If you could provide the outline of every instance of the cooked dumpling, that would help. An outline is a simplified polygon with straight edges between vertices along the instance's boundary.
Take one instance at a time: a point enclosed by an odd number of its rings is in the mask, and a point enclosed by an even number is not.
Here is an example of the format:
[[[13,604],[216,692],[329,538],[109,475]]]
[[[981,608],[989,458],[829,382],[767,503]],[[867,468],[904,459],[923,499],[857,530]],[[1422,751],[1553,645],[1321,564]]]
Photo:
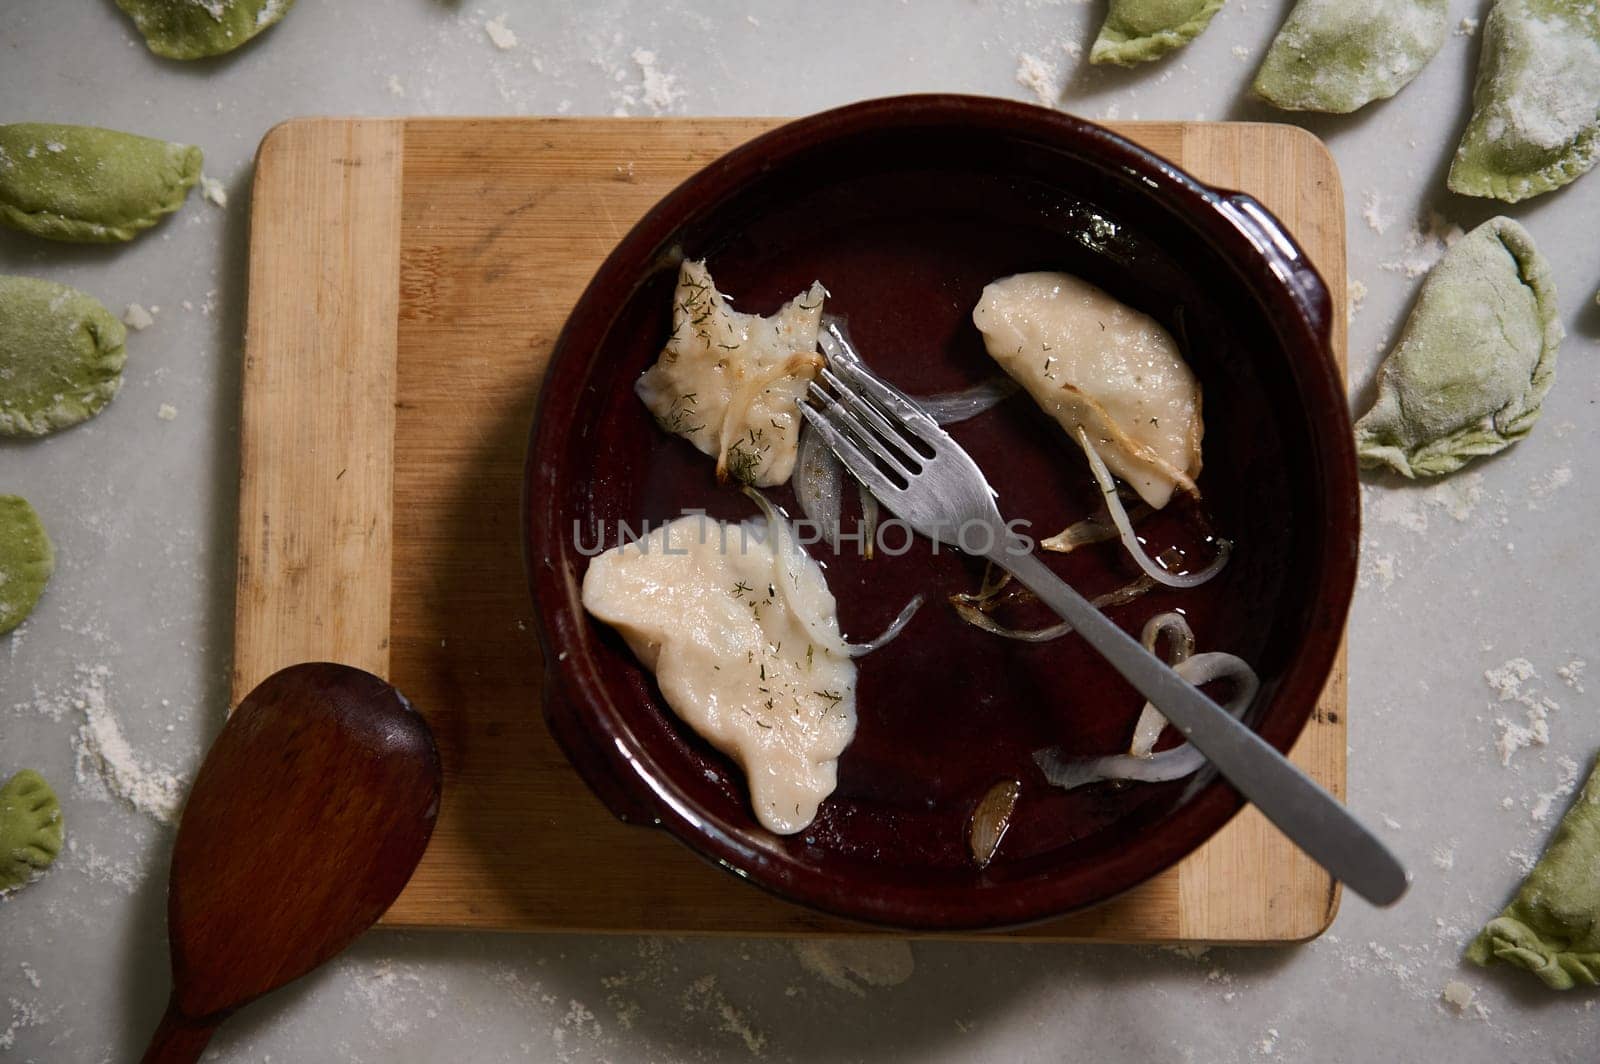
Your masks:
[[[1090,63],[1111,63],[1127,66],[1157,59],[1186,44],[1206,29],[1212,18],[1223,5],[1224,0],[1111,0],[1107,16],[1091,48]]]
[[[836,784],[837,760],[854,734],[856,669],[838,626],[836,602],[816,561],[777,542],[769,524],[730,525],[696,514],[672,521],[636,542],[614,548],[592,559],[582,585],[582,603],[593,616],[617,629],[643,665],[654,672],[663,697],[675,713],[707,741],[736,761],[747,775],[754,814],[770,831],[788,835],[806,828]]]
[[[672,334],[655,364],[638,379],[635,390],[665,430],[685,437],[703,452],[716,458],[717,479],[769,487],[788,480],[795,464],[802,417],[797,406],[825,362],[816,345],[826,290],[817,282],[770,317],[736,312],[715,286],[703,260],[683,262],[675,295]]]
[[[1548,265],[1522,226],[1507,217],[1490,219],[1456,242],[1429,274],[1397,344],[1380,369],[1375,406],[1355,424],[1357,449],[1363,466],[1385,466],[1407,477],[1445,474],[1459,468],[1473,457],[1496,453],[1527,434],[1540,415],[1543,400],[1552,383],[1563,330],[1557,318],[1556,296]]]
[[[1274,39],[1253,82],[1252,91],[1282,109],[1340,113],[1349,113],[1376,99],[1391,97],[1415,78],[1443,44],[1447,33],[1447,0],[1299,0]]]
[[[1175,488],[1193,492],[1202,465],[1201,386],[1170,335],[1156,321],[1079,278],[1062,272],[1022,273],[987,285],[972,315],[990,354],[1072,437],[1083,427],[1107,466],[1155,509],[1165,506]]]
[[[1481,966],[1501,962],[1524,968],[1554,989],[1569,989],[1576,985],[1594,986],[1600,983],[1600,877],[1595,873],[1600,864],[1600,767],[1596,768],[1559,826],[1548,847],[1501,915],[1488,923],[1467,949],[1467,956]]]
[[[1592,168],[1600,151],[1600,6],[1588,0],[1498,0],[1485,22],[1481,56],[1473,94],[1473,115],[1454,157],[1447,185],[1454,192],[1517,202],[1565,185]]]

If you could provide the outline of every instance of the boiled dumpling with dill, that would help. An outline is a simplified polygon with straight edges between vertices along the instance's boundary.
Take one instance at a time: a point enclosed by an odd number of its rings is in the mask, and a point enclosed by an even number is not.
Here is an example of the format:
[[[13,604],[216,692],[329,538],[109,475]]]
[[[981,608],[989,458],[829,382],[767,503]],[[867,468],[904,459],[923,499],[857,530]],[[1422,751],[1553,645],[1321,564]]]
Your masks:
[[[682,436],[716,460],[717,479],[757,486],[774,486],[788,480],[795,466],[802,420],[798,405],[825,362],[816,349],[826,290],[817,281],[770,317],[736,311],[715,285],[703,260],[682,263],[674,300],[672,333],[658,359],[637,381],[635,390],[664,430]]]
[[[1155,320],[1076,276],[1056,271],[1017,274],[987,285],[972,315],[991,356],[1078,442],[1083,432],[1106,465],[1154,508],[1163,508],[1177,489],[1193,493],[1202,462],[1201,388],[1170,334]]]
[[[807,554],[786,516],[760,492],[746,486],[745,493],[761,509],[764,520],[731,525],[694,513],[667,523],[638,540],[621,544],[593,558],[582,582],[582,603],[590,614],[618,630],[640,662],[654,673],[662,695],[674,712],[708,742],[737,762],[747,776],[753,810],[761,825],[778,834],[794,834],[809,825],[836,784],[838,758],[854,737],[856,660],[896,639],[916,614],[924,598],[915,595],[883,633],[864,643],[848,642],[840,630],[836,603],[819,564]]]
[[[1600,156],[1600,6],[1590,0],[1498,0],[1484,23],[1482,51],[1473,92],[1473,113],[1450,168],[1447,187],[1458,193],[1496,198],[1512,203],[1561,187],[1587,172]]]
[[[1456,242],[1430,272],[1397,344],[1379,370],[1375,405],[1355,425],[1357,449],[1362,465],[1386,467],[1406,477],[1441,475],[1454,471],[1473,458],[1501,451],[1532,430],[1553,379],[1562,332],[1550,268],[1525,229],[1507,217],[1487,221]]]
[[[780,835],[800,831],[814,819],[819,803],[835,789],[838,758],[854,736],[856,669],[838,626],[836,603],[819,566],[782,533],[772,535],[771,526],[725,524],[698,514],[670,521],[639,541],[614,547],[592,560],[581,585],[584,609],[620,632],[639,661],[654,673],[663,698],[679,718],[739,765],[747,777],[753,811],[763,826]]]

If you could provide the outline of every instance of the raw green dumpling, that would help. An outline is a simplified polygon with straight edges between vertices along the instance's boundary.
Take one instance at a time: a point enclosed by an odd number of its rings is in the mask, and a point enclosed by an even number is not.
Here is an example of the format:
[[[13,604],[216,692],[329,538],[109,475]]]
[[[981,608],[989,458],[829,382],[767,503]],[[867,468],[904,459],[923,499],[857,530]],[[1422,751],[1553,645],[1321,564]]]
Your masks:
[[[17,627],[30,613],[41,596],[54,570],[54,551],[37,513],[25,499],[11,495],[0,495],[0,635],[5,635]]]
[[[1565,815],[1543,855],[1499,917],[1489,922],[1467,949],[1467,957],[1483,966],[1499,961],[1525,968],[1553,989],[1600,985],[1600,873],[1600,768],[1598,763],[1575,803]]]
[[[14,775],[0,790],[0,895],[23,886],[41,875],[61,852],[63,835],[63,819],[57,798],[47,783],[33,770],[23,770]]]
[[[1224,0],[1111,0],[1107,16],[1091,49],[1089,62],[1097,64],[1110,63],[1127,66],[1157,59],[1186,44],[1206,29],[1216,12],[1223,6]]]
[[[185,60],[225,54],[239,47],[284,17],[295,0],[116,0],[117,6],[131,17],[152,52],[167,58]]]
[[[1485,22],[1481,57],[1473,93],[1473,113],[1448,175],[1448,187],[1454,192],[1517,202],[1565,185],[1592,168],[1600,151],[1600,7],[1591,0],[1498,0]]]
[[[1251,87],[1257,95],[1282,109],[1340,113],[1349,113],[1376,99],[1391,97],[1415,78],[1443,44],[1447,34],[1448,0],[1300,0],[1274,39]]]
[[[100,243],[127,241],[179,208],[200,175],[202,156],[200,148],[96,127],[35,123],[0,124],[0,223],[42,237],[69,242]]]
[[[122,323],[93,297],[64,285],[32,278],[0,275],[0,436],[39,436],[75,425],[95,415],[116,396],[121,384],[126,331]]]
[[[1377,401],[1356,426],[1357,451],[1364,466],[1385,466],[1407,477],[1438,475],[1454,471],[1474,457],[1498,452],[1531,431],[1551,384],[1563,330],[1557,318],[1556,294],[1548,265],[1525,230],[1512,219],[1497,216],[1458,240],[1429,274],[1397,344],[1379,371]]]

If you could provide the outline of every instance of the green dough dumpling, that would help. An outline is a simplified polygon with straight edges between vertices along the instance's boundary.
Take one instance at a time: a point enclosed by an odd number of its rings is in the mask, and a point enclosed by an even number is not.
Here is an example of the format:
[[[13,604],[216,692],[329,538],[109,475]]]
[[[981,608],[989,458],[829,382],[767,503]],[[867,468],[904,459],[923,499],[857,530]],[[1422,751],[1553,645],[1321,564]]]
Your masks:
[[[1600,852],[1600,764],[1596,766],[1579,796],[1560,824],[1547,849],[1500,916],[1489,922],[1467,949],[1467,957],[1483,966],[1500,961],[1526,969],[1554,989],[1600,985]]]
[[[1350,113],[1374,100],[1391,97],[1415,78],[1443,44],[1447,33],[1448,0],[1300,0],[1274,39],[1251,87],[1260,97],[1282,109],[1340,113]]]
[[[0,223],[48,239],[85,243],[125,242],[179,208],[200,175],[202,154],[199,148],[96,127],[35,123],[0,124]]]
[[[1355,426],[1357,450],[1363,466],[1385,466],[1407,477],[1440,475],[1456,470],[1474,457],[1498,452],[1527,434],[1540,415],[1542,402],[1551,385],[1563,330],[1557,318],[1556,294],[1548,265],[1518,222],[1496,216],[1457,241],[1429,274],[1398,342],[1379,370],[1377,402]]]
[[[1089,62],[1097,64],[1110,63],[1127,66],[1157,59],[1186,44],[1206,29],[1214,15],[1223,6],[1224,0],[1111,0],[1107,16],[1091,49]]]
[[[1448,187],[1455,192],[1517,202],[1565,185],[1592,168],[1600,151],[1600,7],[1591,0],[1498,0],[1485,22],[1481,57],[1473,93],[1473,113],[1448,175]]]
[[[22,770],[0,788],[0,895],[26,885],[48,868],[61,851],[63,837],[63,820],[58,800],[49,786],[35,771]]]
[[[38,515],[27,501],[18,496],[0,495],[0,635],[5,635],[17,627],[30,613],[41,596],[54,570],[54,551]]]
[[[64,285],[32,278],[0,275],[0,436],[39,436],[75,425],[95,415],[116,396],[121,384],[126,331],[122,323],[93,297]]]
[[[185,60],[214,56],[233,51],[283,18],[295,0],[116,0],[117,6],[130,16],[152,52],[167,58]]]

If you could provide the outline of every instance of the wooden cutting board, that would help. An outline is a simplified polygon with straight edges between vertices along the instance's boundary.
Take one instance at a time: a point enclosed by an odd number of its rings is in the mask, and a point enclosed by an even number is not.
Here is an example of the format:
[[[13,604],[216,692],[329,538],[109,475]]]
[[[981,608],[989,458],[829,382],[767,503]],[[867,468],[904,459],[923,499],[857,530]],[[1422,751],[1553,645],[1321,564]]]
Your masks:
[[[874,933],[780,901],[704,862],[662,831],[617,823],[583,785],[546,732],[539,708],[543,669],[522,569],[518,508],[525,443],[546,360],[567,313],[603,257],[638,217],[687,175],[778,119],[305,119],[275,127],[259,147],[252,206],[248,322],[245,354],[234,703],[276,668],[304,660],[338,660],[389,677],[429,718],[447,773],[442,812],[427,856],[384,922],[395,927],[753,934]],[[1277,943],[1309,939],[1329,926],[1339,898],[1333,882],[1250,809],[1174,870],[1097,909],[1001,938]],[[1124,123],[1116,128],[1210,183],[1251,192],[1289,225],[1329,283],[1335,302],[1334,349],[1344,357],[1344,202],[1334,161],[1319,140],[1294,127],[1262,124]],[[1343,657],[1293,758],[1336,795],[1345,789],[1346,686]]]

